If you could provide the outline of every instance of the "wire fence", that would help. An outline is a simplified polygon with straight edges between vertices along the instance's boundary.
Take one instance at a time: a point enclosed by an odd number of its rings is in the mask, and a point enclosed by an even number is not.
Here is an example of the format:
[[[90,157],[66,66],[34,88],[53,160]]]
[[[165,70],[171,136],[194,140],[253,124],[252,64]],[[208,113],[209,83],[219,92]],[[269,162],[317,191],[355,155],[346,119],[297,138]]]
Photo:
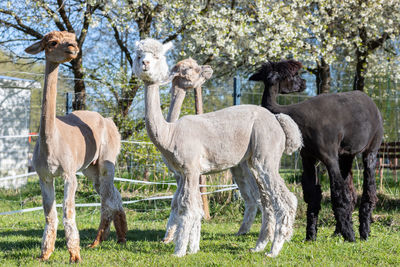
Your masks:
[[[174,177],[164,164],[160,153],[150,141],[144,127],[144,103],[143,90],[139,90],[134,98],[121,99],[115,99],[115,95],[97,81],[85,79],[87,91],[86,96],[87,109],[98,111],[103,115],[111,117],[119,123],[120,130],[130,130],[131,134],[123,142],[116,166],[116,180],[124,199],[124,204],[128,205],[142,201],[149,201],[170,199],[175,188]],[[23,111],[11,107],[4,115],[22,113],[29,116],[22,117],[27,120],[23,130],[18,129],[11,134],[0,133],[0,154],[12,151],[24,151],[27,164],[24,168],[13,171],[0,169],[0,185],[10,185],[14,181],[22,180],[25,184],[29,177],[36,176],[31,163],[34,144],[36,143],[40,117],[42,88],[31,88],[30,93],[29,103],[24,103]],[[375,94],[369,91],[384,117],[385,140],[400,140],[399,118],[400,114],[399,98],[399,91],[396,84],[377,84],[377,91],[386,93]],[[209,112],[233,105],[232,91],[233,85],[233,79],[224,85],[210,83],[204,86],[203,93],[204,111]],[[301,164],[299,153],[295,152],[292,156],[283,155],[281,162],[281,171],[289,173],[290,181],[297,181],[300,174]],[[254,84],[245,83],[242,78],[242,90],[240,94],[242,104],[260,104],[262,96],[262,86]],[[208,176],[208,185],[221,188],[207,193],[225,192],[237,188],[232,182],[229,172]],[[64,115],[67,109],[66,102],[66,94],[70,89],[69,78],[64,78],[66,83],[61,83],[57,97],[57,115]],[[293,104],[303,101],[311,96],[302,94],[294,95],[279,95],[278,102],[283,105]],[[194,113],[194,100],[193,93],[189,93],[185,100],[182,111],[182,115]],[[169,88],[165,87],[161,89],[162,106],[165,116],[169,105]],[[131,105],[122,120],[118,121],[120,111],[118,102],[123,100],[132,101]],[[0,212],[1,215],[40,210],[40,206],[31,208]],[[362,171],[360,171],[359,160],[354,162],[355,178],[361,180]],[[97,206],[98,202],[79,203],[78,207]],[[26,73],[34,76],[43,74]],[[19,158],[11,153],[9,156]],[[134,199],[140,195],[142,199]],[[390,91],[386,86],[391,86]],[[5,159],[0,158],[0,163]]]

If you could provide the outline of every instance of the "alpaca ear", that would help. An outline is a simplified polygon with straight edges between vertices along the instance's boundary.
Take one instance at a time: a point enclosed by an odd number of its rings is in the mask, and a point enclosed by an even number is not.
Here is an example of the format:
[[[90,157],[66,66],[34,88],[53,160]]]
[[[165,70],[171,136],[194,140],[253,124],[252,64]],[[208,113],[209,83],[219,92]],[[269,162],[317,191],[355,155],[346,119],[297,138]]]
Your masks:
[[[169,79],[172,79],[181,74],[180,73],[180,72],[177,66],[175,65],[171,70],[169,75]]]
[[[252,75],[249,77],[249,81],[262,81],[263,79],[261,72],[256,72],[256,73]]]
[[[289,62],[289,63],[292,67],[292,76],[302,68],[302,63],[298,61],[292,60],[287,61]]]
[[[168,43],[163,44],[163,52],[164,54],[173,47],[173,46],[172,42],[168,42]]]
[[[135,41],[134,46],[135,51],[138,50],[139,46],[140,48],[140,42],[141,44],[140,40],[136,40],[138,41]]]
[[[25,52],[31,54],[37,54],[42,51],[44,50],[44,45],[41,44],[43,44],[42,40],[39,41],[33,44],[25,49]]]
[[[208,65],[202,65],[201,68],[201,74],[206,80],[210,79],[213,73],[213,72],[212,68]]]

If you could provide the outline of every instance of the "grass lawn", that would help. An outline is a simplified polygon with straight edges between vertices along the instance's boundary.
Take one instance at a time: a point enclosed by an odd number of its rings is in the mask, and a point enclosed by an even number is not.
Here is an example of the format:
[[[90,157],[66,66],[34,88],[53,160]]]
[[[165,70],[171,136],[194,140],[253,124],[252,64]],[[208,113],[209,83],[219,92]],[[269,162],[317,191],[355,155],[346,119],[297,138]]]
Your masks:
[[[257,216],[256,221],[248,235],[238,237],[234,235],[240,226],[243,210],[243,202],[225,194],[225,201],[221,201],[222,197],[213,196],[210,201],[212,220],[202,223],[201,249],[199,253],[179,258],[172,256],[174,245],[161,243],[169,213],[169,201],[160,201],[140,202],[126,207],[129,228],[126,245],[122,246],[116,243],[115,231],[113,227],[109,239],[93,250],[86,247],[95,236],[100,216],[100,208],[77,208],[77,222],[81,240],[82,266],[234,266],[259,266],[263,265],[288,266],[400,266],[400,204],[399,185],[387,184],[384,193],[378,195],[380,200],[374,213],[374,221],[369,241],[360,241],[358,231],[358,212],[354,211],[353,218],[357,241],[353,243],[344,242],[341,237],[332,237],[335,223],[329,200],[329,190],[324,191],[323,206],[320,214],[318,238],[316,242],[305,242],[306,207],[302,197],[301,188],[298,183],[288,184],[289,188],[298,196],[299,204],[293,239],[285,244],[279,256],[273,259],[265,257],[264,253],[250,253],[249,249],[255,246],[260,226],[260,215]],[[0,216],[0,266],[61,266],[69,264],[69,254],[66,248],[61,210],[59,207],[59,227],[55,250],[47,263],[36,260],[40,253],[40,244],[44,226],[43,210],[32,212]],[[0,190],[0,212],[39,206],[41,205],[40,190],[36,179],[31,179],[27,186],[20,190]],[[88,202],[97,202],[98,198],[86,182],[81,182],[77,194],[77,203]],[[62,183],[56,183],[58,204],[62,202]]]

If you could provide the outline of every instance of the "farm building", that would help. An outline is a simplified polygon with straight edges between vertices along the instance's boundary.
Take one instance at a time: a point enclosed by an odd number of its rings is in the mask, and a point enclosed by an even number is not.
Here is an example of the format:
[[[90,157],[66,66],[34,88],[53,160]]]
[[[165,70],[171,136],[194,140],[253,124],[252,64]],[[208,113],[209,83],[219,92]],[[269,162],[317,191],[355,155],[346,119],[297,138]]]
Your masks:
[[[0,177],[12,176],[28,172],[28,161],[29,145],[28,140],[30,113],[31,89],[41,87],[39,83],[35,81],[11,77],[0,76],[0,137]],[[27,178],[0,180],[0,187],[4,188],[17,187],[25,184]]]

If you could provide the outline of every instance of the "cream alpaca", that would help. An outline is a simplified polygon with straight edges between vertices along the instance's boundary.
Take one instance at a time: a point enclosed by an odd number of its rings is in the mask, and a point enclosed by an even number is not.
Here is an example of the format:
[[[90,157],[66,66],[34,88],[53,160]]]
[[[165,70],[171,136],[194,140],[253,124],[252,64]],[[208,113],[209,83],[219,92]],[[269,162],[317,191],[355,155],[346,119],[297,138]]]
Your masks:
[[[43,39],[26,48],[27,53],[36,54],[44,50],[46,58],[45,80],[44,86],[39,135],[39,139],[36,144],[33,157],[33,162],[35,169],[39,176],[46,223],[42,241],[41,260],[47,260],[54,250],[58,223],[55,199],[54,178],[58,176],[62,176],[64,183],[63,220],[68,250],[70,254],[70,262],[77,262],[81,260],[80,254],[79,235],[75,221],[75,194],[77,187],[76,171],[81,171],[93,181],[94,188],[101,195],[101,219],[97,236],[91,246],[94,247],[107,238],[112,220],[115,226],[119,242],[124,242],[127,230],[126,218],[122,206],[121,196],[113,184],[114,174],[114,165],[120,149],[120,136],[116,127],[112,120],[103,118],[98,112],[82,111],[76,111],[66,116],[56,117],[56,107],[57,81],[59,64],[73,60],[79,52],[75,35],[71,33],[54,31],[45,35]]]

